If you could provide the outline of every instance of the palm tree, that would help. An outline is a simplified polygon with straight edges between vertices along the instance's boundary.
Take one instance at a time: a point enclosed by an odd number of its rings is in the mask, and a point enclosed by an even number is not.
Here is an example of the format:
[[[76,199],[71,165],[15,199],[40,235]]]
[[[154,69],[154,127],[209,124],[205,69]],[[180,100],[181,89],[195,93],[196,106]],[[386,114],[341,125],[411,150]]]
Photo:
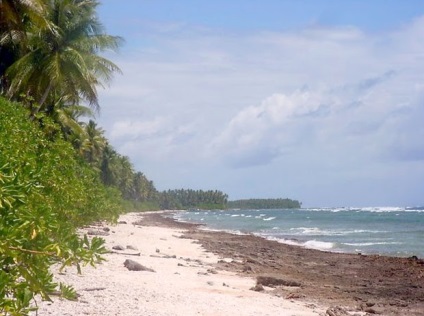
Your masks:
[[[19,30],[24,31],[26,22],[31,21],[39,21],[42,17],[42,13],[44,9],[44,4],[42,0],[2,0],[0,3],[0,25],[5,33],[11,33],[15,32]]]
[[[100,164],[100,176],[103,184],[104,184],[108,186],[112,186],[116,185],[117,181],[116,180],[114,168],[114,164],[115,158],[118,154],[113,148],[111,145],[107,144],[106,145],[103,151]]]
[[[4,76],[6,69],[16,61],[25,49],[26,37],[26,31],[30,25],[37,25],[40,29],[48,26],[47,23],[43,16],[45,7],[42,0],[34,0],[30,1],[20,0],[1,0],[0,3],[0,93],[7,89],[7,82],[5,76]]]
[[[136,178],[134,169],[129,157],[121,155],[114,150],[113,147],[106,143],[105,147],[104,147],[100,161],[100,176],[104,184],[108,186],[113,186],[118,188],[124,198],[130,199],[135,196],[136,187],[134,186],[134,182]]]
[[[130,160],[128,156],[118,156],[116,161],[118,174],[117,173],[118,185],[118,189],[121,191],[124,198],[129,199],[133,195],[133,191],[134,169]]]
[[[86,138],[82,142],[81,147],[81,151],[86,160],[94,167],[100,167],[101,158],[102,158],[104,150],[107,144],[106,138],[104,137],[104,133],[103,129],[97,127],[97,124],[93,120],[89,120],[88,124],[86,124],[85,129],[85,134]]]
[[[157,195],[157,191],[152,181],[148,180],[146,176],[142,173],[140,172],[136,172],[133,176],[133,191],[131,197],[129,198],[135,201],[142,202],[153,200]]]
[[[90,106],[97,110],[98,106],[97,86],[102,86],[110,80],[114,72],[120,72],[119,68],[113,63],[97,54],[108,49],[116,50],[121,40],[120,38],[104,34],[102,26],[97,18],[95,10],[99,3],[95,0],[43,0],[47,3],[46,10],[46,18],[49,23],[49,27],[41,29],[33,24],[27,35],[28,43],[28,52],[7,69],[6,76],[10,83],[8,91],[8,97],[16,99],[22,94],[34,99],[37,104],[33,111],[33,115],[42,110],[51,112],[58,99],[65,95],[72,104],[79,104],[83,100],[88,102]]]
[[[82,156],[84,156],[84,144],[89,137],[86,130],[86,123],[79,121],[80,117],[94,118],[94,112],[89,108],[85,106],[79,105],[66,105],[66,103],[60,102],[55,105],[54,110],[51,114],[54,121],[58,123],[61,127],[63,135],[65,139],[70,141],[74,147],[79,153]]]

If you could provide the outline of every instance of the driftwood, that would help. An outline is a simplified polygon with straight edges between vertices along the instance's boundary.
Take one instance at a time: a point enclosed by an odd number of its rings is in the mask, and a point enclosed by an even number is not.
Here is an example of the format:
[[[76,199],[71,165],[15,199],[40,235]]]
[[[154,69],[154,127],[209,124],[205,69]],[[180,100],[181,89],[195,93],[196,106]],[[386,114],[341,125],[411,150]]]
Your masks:
[[[95,288],[87,288],[81,290],[83,291],[99,291],[107,289],[104,287],[97,287]]]
[[[130,253],[118,252],[114,251],[109,251],[108,253],[115,254],[126,255],[135,256],[139,256],[142,254],[140,253]]]
[[[159,258],[169,259],[174,258],[174,259],[177,258],[176,255],[161,255],[163,256],[159,255],[150,255],[150,257]]]

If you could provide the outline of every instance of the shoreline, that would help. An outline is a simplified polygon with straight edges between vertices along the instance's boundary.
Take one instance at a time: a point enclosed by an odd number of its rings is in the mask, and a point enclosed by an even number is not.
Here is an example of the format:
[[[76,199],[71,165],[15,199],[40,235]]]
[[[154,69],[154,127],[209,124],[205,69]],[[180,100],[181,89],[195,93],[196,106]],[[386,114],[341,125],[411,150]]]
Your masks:
[[[277,241],[281,243],[316,250],[338,253],[372,255],[400,258],[411,258],[424,259],[424,252],[418,241],[421,236],[416,233],[411,237],[400,235],[397,230],[394,234],[388,234],[390,229],[367,227],[363,228],[356,225],[344,230],[336,226],[330,228],[322,226],[317,217],[309,221],[318,221],[314,224],[304,227],[296,222],[295,226],[288,226],[278,221],[284,221],[285,213],[292,213],[292,210],[281,210],[277,213],[284,214],[280,219],[275,213],[258,215],[252,210],[244,210],[242,214],[231,215],[228,211],[216,210],[211,210],[217,218],[210,223],[218,228],[210,228],[205,223],[209,220],[208,214],[204,219],[202,215],[185,215],[179,216],[177,212],[174,218],[178,221],[200,223],[205,226],[204,230],[213,231],[220,231],[238,235],[253,235],[273,241]],[[264,221],[278,219],[267,227],[261,225],[256,231],[255,224],[251,227],[246,222],[250,216]],[[224,226],[232,228],[221,229],[219,222],[224,223],[226,218],[221,214],[231,216],[230,224]],[[406,216],[410,212],[406,211],[401,214],[391,211],[382,213]],[[309,209],[302,209],[308,212],[305,218],[316,214]],[[196,212],[187,211],[187,213],[201,214],[207,210],[196,210]],[[242,222],[240,225],[231,218],[239,216]],[[383,212],[377,211],[368,213],[373,217]],[[347,212],[333,211],[331,213],[347,214]],[[407,223],[411,218],[401,218]],[[411,239],[415,237],[416,243]],[[261,210],[265,212],[270,210]],[[409,240],[405,242],[404,238]]]
[[[226,232],[197,229],[202,225],[178,221],[159,214],[150,214],[150,222],[167,227],[185,227],[188,231],[185,236],[199,241],[205,249],[218,255],[236,259],[231,263],[219,263],[217,267],[246,276],[257,277],[263,275],[269,275],[282,278],[302,284],[295,292],[291,289],[276,289],[268,291],[270,294],[297,297],[297,300],[316,300],[329,306],[336,305],[348,306],[352,310],[365,311],[379,313],[383,315],[424,315],[424,260],[413,257],[408,258],[373,255],[366,255],[334,252],[310,249],[295,245],[290,245],[251,235],[237,235]]]
[[[105,255],[107,261],[95,268],[83,266],[82,275],[78,275],[75,268],[69,268],[61,274],[53,268],[56,281],[74,286],[80,296],[77,301],[68,301],[53,297],[54,303],[37,301],[40,311],[29,315],[81,316],[86,315],[118,316],[147,315],[157,316],[174,315],[204,315],[208,316],[233,314],[257,316],[263,315],[312,316],[345,315],[360,316],[376,314],[389,316],[396,315],[424,315],[424,264],[419,260],[326,252],[289,245],[251,235],[241,235],[198,229],[202,225],[177,221],[167,215],[174,212],[164,211],[144,213],[131,213],[120,216],[120,223],[115,226],[94,226],[81,231],[86,234],[90,229],[103,233],[108,231],[104,237],[107,249],[120,245],[124,248]],[[155,271],[129,271],[123,264],[129,258]]]
[[[207,228],[205,224],[193,222],[174,219],[176,222],[197,225],[205,228],[199,228],[203,231],[208,232],[220,232],[240,236],[254,236],[270,241],[275,241],[281,244],[312,250],[340,254],[362,255],[367,256],[375,256],[391,258],[407,259],[411,259],[424,260],[424,256],[418,256],[414,254],[410,255],[400,256],[392,255],[384,253],[379,253],[359,251],[344,251],[340,249],[333,249],[324,247],[320,247],[308,246],[307,244],[309,240],[302,241],[298,239],[294,238],[279,238],[271,237],[257,233],[251,232],[244,232],[236,230]],[[334,244],[337,242],[323,242],[326,243],[330,243]],[[173,210],[168,212],[174,212]]]
[[[314,301],[300,301],[275,295],[268,295],[250,289],[256,285],[256,278],[218,267],[221,262],[232,264],[236,260],[226,256],[221,256],[208,251],[195,239],[186,236],[195,227],[191,224],[182,224],[174,221],[172,225],[163,225],[170,220],[164,218],[162,213],[131,213],[120,216],[119,224],[113,226],[105,225],[93,226],[82,229],[80,233],[97,233],[106,240],[105,247],[112,252],[105,255],[106,261],[95,268],[87,266],[82,268],[82,274],[78,275],[75,267],[71,267],[60,273],[55,266],[52,270],[56,282],[62,282],[74,287],[79,296],[77,301],[68,301],[53,296],[54,303],[37,300],[38,312],[31,312],[31,316],[40,315],[74,316],[91,315],[113,316],[147,315],[156,316],[179,315],[186,316],[203,315],[208,316],[233,314],[254,316],[261,315],[313,316],[324,315],[327,307]],[[128,260],[133,260],[145,267],[145,271],[130,271],[124,264]],[[122,246],[120,250],[115,246]]]

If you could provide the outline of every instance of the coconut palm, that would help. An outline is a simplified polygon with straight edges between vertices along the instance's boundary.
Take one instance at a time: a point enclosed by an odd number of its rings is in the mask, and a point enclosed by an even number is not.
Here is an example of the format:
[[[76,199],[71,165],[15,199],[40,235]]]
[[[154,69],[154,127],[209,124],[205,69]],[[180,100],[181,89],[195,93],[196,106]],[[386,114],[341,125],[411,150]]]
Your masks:
[[[157,197],[157,191],[152,181],[148,180],[146,176],[142,173],[140,172],[136,172],[133,176],[133,189],[131,193],[130,199],[139,202],[144,202],[150,200],[152,200]]]
[[[42,28],[47,27],[47,23],[44,17],[44,5],[42,0],[34,0],[30,1],[22,0],[1,0],[0,3],[0,91],[2,92],[7,88],[6,79],[4,76],[6,69],[16,61],[25,49],[26,37],[26,31],[30,25],[37,25],[38,28]]]
[[[85,129],[85,138],[82,142],[80,151],[82,152],[85,159],[93,166],[97,168],[100,164],[102,156],[103,156],[103,152],[107,144],[107,140],[104,136],[104,132],[102,128],[97,127],[97,125],[93,120],[89,120],[88,124],[86,124]]]
[[[44,8],[44,4],[42,0],[2,0],[0,3],[0,26],[2,26],[2,30],[6,32],[10,32],[19,30],[23,31],[25,27],[25,23],[29,21],[29,20],[36,21],[40,19]]]
[[[103,184],[108,185],[106,186],[111,186],[115,184],[115,174],[113,168],[113,162],[114,158],[117,154],[117,153],[113,148],[111,145],[107,144],[106,145],[103,151],[101,160],[100,165],[100,176]]]
[[[117,184],[118,189],[121,191],[124,198],[129,199],[133,192],[134,169],[130,160],[129,157],[120,155],[116,157],[115,163],[115,167],[117,172],[116,177],[118,183]]]
[[[110,80],[114,72],[121,72],[115,64],[97,54],[108,49],[116,50],[121,40],[117,37],[106,35],[96,15],[95,9],[98,5],[98,1],[92,0],[43,0],[47,3],[46,10],[46,19],[49,23],[49,27],[41,29],[35,26],[30,29],[27,36],[28,42],[28,52],[7,69],[6,76],[10,82],[8,93],[9,97],[16,99],[23,94],[33,99],[37,104],[33,111],[34,116],[40,110],[52,112],[52,108],[62,96],[66,95],[70,103],[79,104],[86,100],[91,107],[98,110],[98,100],[97,87],[102,86]]]
[[[80,121],[80,117],[90,118],[94,118],[94,112],[89,108],[85,106],[79,105],[66,105],[66,103],[60,102],[54,106],[54,111],[51,115],[54,121],[58,123],[61,127],[62,133],[65,139],[70,141],[74,147],[81,156],[84,156],[84,150],[87,149],[83,147],[84,144],[89,137],[86,130],[86,124]]]
[[[121,155],[114,150],[113,147],[106,143],[106,146],[104,147],[100,163],[100,174],[102,181],[105,185],[112,186],[118,188],[124,198],[131,199],[135,194],[134,192],[135,188],[134,183],[135,177],[135,173],[134,168],[129,158],[129,157]]]

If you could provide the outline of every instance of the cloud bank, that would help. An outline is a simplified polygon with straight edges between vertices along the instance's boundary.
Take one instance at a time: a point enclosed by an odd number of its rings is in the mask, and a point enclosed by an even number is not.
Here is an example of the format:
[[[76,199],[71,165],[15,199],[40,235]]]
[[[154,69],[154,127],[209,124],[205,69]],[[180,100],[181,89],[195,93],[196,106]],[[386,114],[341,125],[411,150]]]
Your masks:
[[[145,25],[142,44],[127,51],[117,61],[125,75],[116,79],[112,87],[101,94],[103,113],[100,120],[117,149],[132,158],[136,166],[152,178],[159,188],[192,187],[218,188],[228,192],[232,198],[291,195],[309,204],[321,205],[360,204],[400,204],[419,203],[424,179],[424,86],[424,16],[396,30],[380,34],[367,33],[353,26],[337,27],[310,26],[302,29],[279,32],[236,33],[179,24],[167,25]]]

